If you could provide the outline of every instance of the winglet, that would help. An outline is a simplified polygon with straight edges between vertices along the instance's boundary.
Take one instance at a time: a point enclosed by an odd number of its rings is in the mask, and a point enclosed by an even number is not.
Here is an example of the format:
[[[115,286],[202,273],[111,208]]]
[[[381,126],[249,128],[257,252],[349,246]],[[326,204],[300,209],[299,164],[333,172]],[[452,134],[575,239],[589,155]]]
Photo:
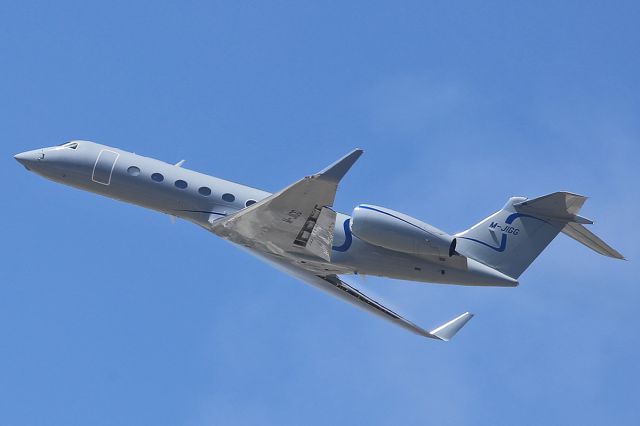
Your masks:
[[[362,154],[364,150],[357,148],[359,149],[355,149],[334,163],[324,169],[318,173],[318,176],[339,182],[346,174],[349,170]]]
[[[449,341],[474,315],[466,311],[465,313],[431,331],[430,330],[430,334],[436,337],[441,340],[445,341]]]

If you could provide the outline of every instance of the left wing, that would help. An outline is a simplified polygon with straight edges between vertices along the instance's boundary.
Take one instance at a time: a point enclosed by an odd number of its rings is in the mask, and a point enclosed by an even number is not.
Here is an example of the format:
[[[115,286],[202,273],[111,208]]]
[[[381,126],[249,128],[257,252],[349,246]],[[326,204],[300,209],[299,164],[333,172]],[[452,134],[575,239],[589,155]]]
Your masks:
[[[330,208],[333,204],[339,182],[364,151],[356,149],[319,173],[306,177],[277,193],[229,216],[214,221],[211,226],[212,232],[230,241],[258,251],[283,257],[294,255],[298,258],[308,258],[312,260],[328,262],[330,258],[336,217],[336,213]]]
[[[379,316],[387,320],[416,334],[429,338],[445,341],[449,341],[474,315],[467,312],[440,326],[430,331],[426,330],[407,320],[400,315],[376,301],[357,289],[344,282],[337,275],[330,275],[325,277],[316,276],[308,277],[306,281],[356,306]]]
[[[290,264],[254,252],[259,257],[285,272],[298,278],[320,289],[357,307],[374,314],[407,330],[424,337],[445,341],[449,341],[474,315],[467,312],[430,331],[424,329],[409,321],[397,313],[342,280],[335,274],[323,276],[314,274]]]

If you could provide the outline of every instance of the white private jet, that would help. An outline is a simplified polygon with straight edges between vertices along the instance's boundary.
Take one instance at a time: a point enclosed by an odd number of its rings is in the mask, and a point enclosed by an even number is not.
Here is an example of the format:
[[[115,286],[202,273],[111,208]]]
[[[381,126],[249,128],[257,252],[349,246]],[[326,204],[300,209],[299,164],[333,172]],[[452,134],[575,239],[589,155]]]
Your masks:
[[[182,168],[183,161],[172,164],[88,141],[73,141],[62,145],[19,153],[14,158],[28,169],[54,181],[155,210],[190,221],[221,237],[241,246],[294,276],[348,302],[422,336],[445,341],[450,339],[474,316],[467,312],[430,331],[417,326],[341,279],[339,275],[356,274],[371,275],[414,281],[461,285],[510,287],[518,285],[517,279],[558,233],[562,232],[603,255],[623,260],[623,256],[582,226],[593,222],[577,214],[587,198],[572,193],[558,192],[532,199],[511,197],[502,209],[465,231],[452,235],[407,215],[382,207],[364,204],[357,205],[351,216],[335,212],[332,207],[339,182],[364,151],[356,149],[318,173],[305,177],[274,194]]]

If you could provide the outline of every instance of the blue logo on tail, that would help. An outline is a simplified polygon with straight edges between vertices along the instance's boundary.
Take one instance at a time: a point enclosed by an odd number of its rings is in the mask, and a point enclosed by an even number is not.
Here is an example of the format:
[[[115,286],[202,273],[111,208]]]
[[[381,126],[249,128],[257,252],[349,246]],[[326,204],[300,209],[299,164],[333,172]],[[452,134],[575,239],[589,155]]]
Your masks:
[[[501,226],[496,222],[491,222],[489,227],[492,231],[496,229],[502,231],[500,245],[496,247],[483,241],[467,237],[460,237],[458,238],[469,240],[483,245],[498,252],[503,252],[506,250],[507,240],[507,234],[517,236],[521,229],[511,226],[514,221],[519,218],[530,218],[538,220],[548,224],[551,224],[544,220],[531,215],[520,213],[514,213],[509,215],[505,221],[505,225]]]

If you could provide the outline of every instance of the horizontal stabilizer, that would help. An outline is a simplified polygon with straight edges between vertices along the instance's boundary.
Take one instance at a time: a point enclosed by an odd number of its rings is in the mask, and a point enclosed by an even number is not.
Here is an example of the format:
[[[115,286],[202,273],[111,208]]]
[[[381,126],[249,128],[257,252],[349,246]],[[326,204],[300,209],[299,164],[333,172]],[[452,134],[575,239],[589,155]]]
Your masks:
[[[624,259],[623,255],[611,247],[601,239],[582,225],[577,223],[568,223],[562,228],[562,232],[572,238],[602,255],[619,259]]]
[[[430,330],[430,334],[444,341],[449,341],[474,315],[466,311],[465,313],[431,331]]]
[[[524,212],[538,216],[542,216],[557,220],[584,223],[592,223],[592,221],[577,215],[577,214],[587,199],[587,197],[572,193],[566,192],[556,192],[550,194],[514,204],[514,208],[519,212]]]
[[[543,196],[514,204],[516,211],[545,217],[557,222],[564,223],[560,231],[602,255],[619,259],[625,259],[622,255],[582,225],[585,224],[591,224],[594,222],[577,214],[587,199],[587,197],[567,192],[557,192]]]

